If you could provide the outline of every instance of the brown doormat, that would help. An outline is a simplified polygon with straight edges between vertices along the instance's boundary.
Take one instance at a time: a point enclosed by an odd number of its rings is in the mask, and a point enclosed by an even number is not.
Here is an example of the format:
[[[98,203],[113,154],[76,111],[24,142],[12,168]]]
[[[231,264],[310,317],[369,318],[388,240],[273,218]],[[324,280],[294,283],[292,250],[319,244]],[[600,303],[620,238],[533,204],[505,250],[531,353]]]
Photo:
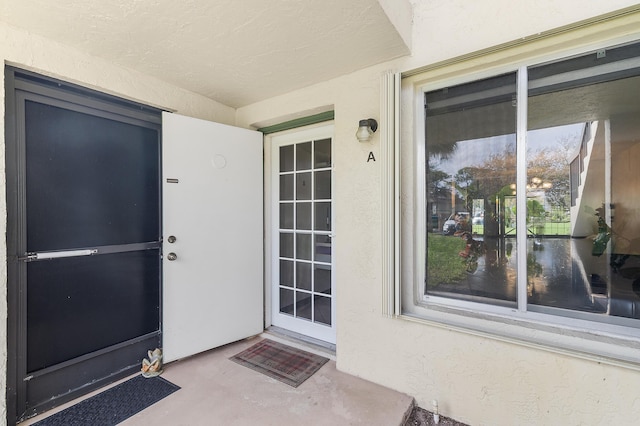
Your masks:
[[[273,341],[265,339],[245,350],[230,358],[234,362],[252,369],[289,385],[296,388],[323,366],[329,359]]]

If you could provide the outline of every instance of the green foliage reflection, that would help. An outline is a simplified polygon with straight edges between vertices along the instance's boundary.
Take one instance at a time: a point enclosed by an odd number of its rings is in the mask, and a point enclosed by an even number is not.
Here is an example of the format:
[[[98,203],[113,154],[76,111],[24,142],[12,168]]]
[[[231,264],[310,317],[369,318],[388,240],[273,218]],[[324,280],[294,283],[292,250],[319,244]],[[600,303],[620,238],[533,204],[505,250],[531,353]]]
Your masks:
[[[465,248],[465,240],[455,237],[448,237],[443,235],[428,233],[428,240],[427,277],[426,284],[428,289],[432,289],[442,284],[458,284],[467,276],[465,259],[462,258],[457,254]]]

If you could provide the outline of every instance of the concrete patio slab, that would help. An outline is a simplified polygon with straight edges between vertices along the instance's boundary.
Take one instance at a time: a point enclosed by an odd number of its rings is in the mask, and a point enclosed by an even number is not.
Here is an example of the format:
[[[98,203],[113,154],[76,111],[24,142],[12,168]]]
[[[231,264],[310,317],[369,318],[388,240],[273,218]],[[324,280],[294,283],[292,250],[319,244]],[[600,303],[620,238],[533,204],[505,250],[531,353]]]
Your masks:
[[[259,341],[261,336],[235,343],[166,365],[162,377],[181,387],[181,389],[122,423],[123,426],[171,425],[223,425],[227,426],[240,425],[305,425],[309,426],[370,425],[390,426],[401,425],[411,411],[414,399],[409,396],[339,371],[332,359],[310,378],[295,388],[233,362],[229,358]],[[30,424],[66,407],[71,403],[23,423]]]

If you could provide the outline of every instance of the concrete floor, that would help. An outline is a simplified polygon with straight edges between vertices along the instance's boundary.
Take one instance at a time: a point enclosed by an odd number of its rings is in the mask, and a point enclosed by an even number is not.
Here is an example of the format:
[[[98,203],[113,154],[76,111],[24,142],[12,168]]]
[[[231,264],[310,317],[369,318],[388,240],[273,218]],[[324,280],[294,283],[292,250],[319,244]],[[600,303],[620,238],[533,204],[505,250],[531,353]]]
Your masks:
[[[333,358],[297,389],[227,359],[264,338],[256,337],[219,348],[166,365],[162,377],[182,388],[121,424],[125,426],[170,425],[261,425],[303,425],[307,426],[370,425],[390,426],[402,424],[411,411],[414,398],[338,371]],[[71,402],[20,424],[26,426],[69,406]],[[266,337],[327,356],[321,349],[307,347],[271,336]]]

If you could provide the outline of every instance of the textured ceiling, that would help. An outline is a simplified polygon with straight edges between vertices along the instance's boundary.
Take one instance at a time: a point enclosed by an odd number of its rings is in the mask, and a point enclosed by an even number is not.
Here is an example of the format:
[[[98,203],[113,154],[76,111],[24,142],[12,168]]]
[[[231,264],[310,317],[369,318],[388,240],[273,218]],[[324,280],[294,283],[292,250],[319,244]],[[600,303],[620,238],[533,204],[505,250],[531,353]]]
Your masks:
[[[409,48],[379,3],[388,5],[405,0],[173,0],[0,0],[0,20],[126,67],[158,78],[234,107],[243,106],[398,57],[409,53]]]

